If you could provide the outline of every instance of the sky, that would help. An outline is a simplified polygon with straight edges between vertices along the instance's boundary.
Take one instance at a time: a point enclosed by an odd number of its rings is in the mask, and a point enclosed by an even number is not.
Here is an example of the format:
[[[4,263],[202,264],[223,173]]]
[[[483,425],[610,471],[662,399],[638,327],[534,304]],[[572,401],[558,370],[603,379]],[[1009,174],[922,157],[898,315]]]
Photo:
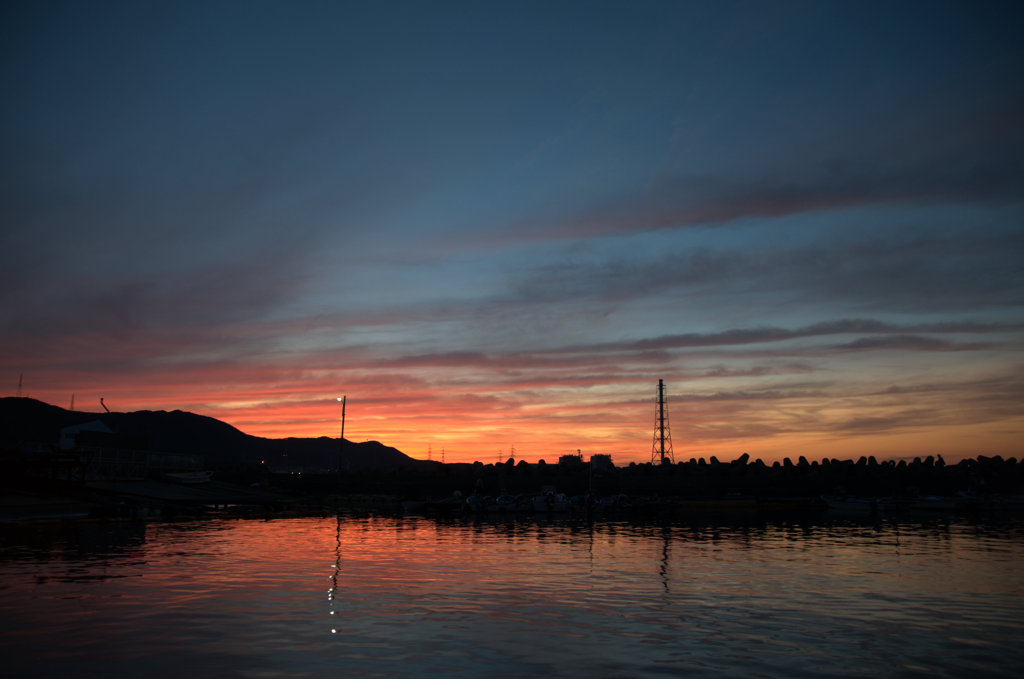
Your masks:
[[[181,410],[209,415],[256,436],[339,436],[342,395],[346,396],[346,439],[379,441],[414,457],[452,462],[556,459],[568,453],[609,454],[619,465],[652,460],[659,380],[664,380],[673,458],[781,459],[1021,456],[1024,437],[1024,42],[1024,6],[1017,2],[183,2],[56,2],[11,0],[0,5],[0,373],[4,392],[91,411]]]

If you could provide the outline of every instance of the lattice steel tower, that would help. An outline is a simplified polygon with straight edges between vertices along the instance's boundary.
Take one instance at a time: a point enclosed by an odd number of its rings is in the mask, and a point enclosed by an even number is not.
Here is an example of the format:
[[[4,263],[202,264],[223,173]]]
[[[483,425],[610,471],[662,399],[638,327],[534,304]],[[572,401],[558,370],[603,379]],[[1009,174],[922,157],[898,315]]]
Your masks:
[[[664,385],[663,380],[659,379],[658,388],[658,400],[655,417],[655,426],[652,449],[651,463],[658,461],[662,464],[669,462],[674,463],[670,429],[668,419],[668,415],[665,408]]]

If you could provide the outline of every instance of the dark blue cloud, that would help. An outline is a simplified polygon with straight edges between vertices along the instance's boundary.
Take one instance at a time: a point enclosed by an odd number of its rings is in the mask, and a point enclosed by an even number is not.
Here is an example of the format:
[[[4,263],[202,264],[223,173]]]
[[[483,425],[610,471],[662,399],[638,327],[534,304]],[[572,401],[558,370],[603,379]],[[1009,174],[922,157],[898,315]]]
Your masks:
[[[30,367],[62,382],[113,379],[121,355],[126,375],[162,368],[201,382],[204,366],[250,371],[274,382],[274,395],[297,389],[314,373],[317,388],[346,376],[361,385],[408,383],[457,396],[488,380],[519,390],[524,401],[555,390],[563,399],[555,411],[606,383],[629,395],[663,375],[694,384],[688,403],[737,409],[703,427],[710,437],[824,426],[816,413],[848,383],[868,382],[856,394],[920,387],[924,375],[945,370],[953,351],[961,372],[950,392],[997,393],[984,376],[1009,371],[1024,316],[1024,166],[1022,10],[1018,3],[903,2],[671,3],[319,3],[7,2],[0,9],[0,342],[8,374]],[[882,431],[914,420],[893,397],[892,412],[845,413],[849,431]],[[797,404],[793,423],[769,422],[757,403]],[[831,376],[817,384],[785,382],[811,372]],[[879,383],[889,361],[905,366],[889,383]]]

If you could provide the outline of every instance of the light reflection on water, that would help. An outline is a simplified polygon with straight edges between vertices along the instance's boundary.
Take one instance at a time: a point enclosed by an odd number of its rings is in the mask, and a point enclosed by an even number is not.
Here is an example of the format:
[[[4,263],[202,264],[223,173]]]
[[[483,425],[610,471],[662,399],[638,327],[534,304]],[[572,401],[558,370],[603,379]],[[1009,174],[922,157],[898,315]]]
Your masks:
[[[482,522],[371,516],[171,523],[72,523],[0,528],[0,664],[6,677],[102,676],[107,677],[297,677],[512,676],[613,677],[660,676],[1013,676],[1024,663],[1024,521],[987,524],[956,520],[881,523],[699,520],[673,524],[534,520]]]

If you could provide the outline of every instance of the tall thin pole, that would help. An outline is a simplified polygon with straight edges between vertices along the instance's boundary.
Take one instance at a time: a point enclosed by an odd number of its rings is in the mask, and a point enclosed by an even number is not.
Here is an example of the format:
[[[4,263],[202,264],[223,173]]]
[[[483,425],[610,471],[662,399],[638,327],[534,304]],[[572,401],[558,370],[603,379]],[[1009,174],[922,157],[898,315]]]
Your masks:
[[[345,420],[346,402],[347,396],[338,397],[338,400],[342,404],[341,427],[338,457],[338,469],[339,485],[340,485],[342,466],[344,446],[345,441],[344,437],[345,427]]]

